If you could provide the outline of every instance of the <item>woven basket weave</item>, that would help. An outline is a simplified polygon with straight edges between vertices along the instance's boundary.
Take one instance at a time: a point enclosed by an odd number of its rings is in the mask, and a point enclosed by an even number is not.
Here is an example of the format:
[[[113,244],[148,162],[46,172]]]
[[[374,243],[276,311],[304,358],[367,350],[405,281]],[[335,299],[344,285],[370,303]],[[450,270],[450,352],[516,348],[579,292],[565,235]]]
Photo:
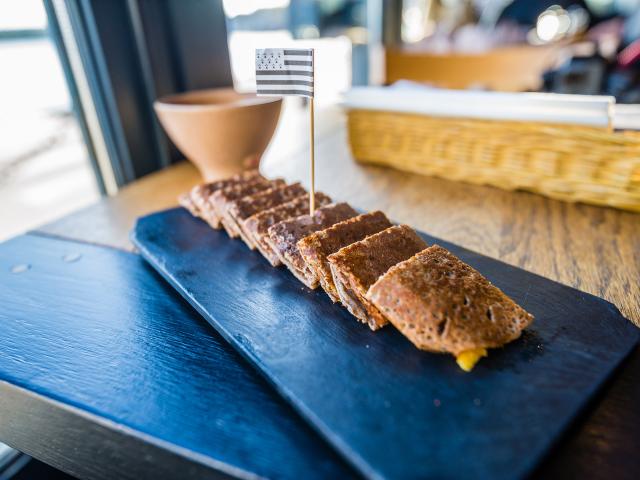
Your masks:
[[[523,189],[560,199],[615,207],[640,212],[640,132],[612,132],[606,129],[574,125],[432,117],[414,114],[364,110],[349,110],[348,115],[349,139],[354,157],[361,162],[390,166],[401,170],[508,189]]]

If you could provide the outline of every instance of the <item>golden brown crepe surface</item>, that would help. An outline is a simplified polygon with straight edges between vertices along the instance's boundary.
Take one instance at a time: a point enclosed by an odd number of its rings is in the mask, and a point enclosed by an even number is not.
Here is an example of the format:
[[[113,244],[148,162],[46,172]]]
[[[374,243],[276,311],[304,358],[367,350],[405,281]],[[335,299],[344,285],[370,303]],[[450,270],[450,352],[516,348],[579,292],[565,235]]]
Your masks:
[[[258,213],[253,215],[244,221],[244,228],[248,233],[257,248],[273,266],[279,266],[281,262],[276,252],[273,251],[267,240],[269,227],[282,221],[298,217],[308,212],[309,206],[309,194],[305,194],[286,203]],[[315,203],[317,208],[330,204],[331,200],[328,196],[320,192],[315,192]]]
[[[439,352],[449,352],[455,355],[474,349],[499,347],[519,337],[522,331],[533,321],[533,317],[478,272],[442,247],[435,245],[420,252],[411,258],[393,267],[372,285],[366,296],[411,342],[421,349]]]
[[[232,202],[228,205],[227,212],[225,219],[233,223],[238,232],[249,248],[254,249],[255,244],[249,231],[244,228],[244,221],[252,215],[264,211],[282,204],[307,193],[300,183],[296,183],[291,185],[284,185],[265,190],[249,196],[243,197]]]
[[[328,205],[317,209],[313,216],[305,215],[292,219],[280,222],[268,228],[268,242],[273,251],[277,253],[282,263],[286,265],[297,278],[310,288],[317,288],[319,280],[316,275],[308,269],[297,247],[297,242],[309,234],[329,227],[341,221],[359,215],[347,202]]]
[[[313,271],[319,279],[321,285],[332,301],[337,302],[340,298],[333,280],[330,266],[327,257],[331,254],[336,252],[342,248],[388,228],[393,226],[381,210],[357,216],[336,224],[326,229],[314,233],[298,241],[298,248],[309,269]]]
[[[333,279],[341,301],[349,311],[361,321],[368,324],[371,329],[375,330],[385,325],[388,321],[365,296],[370,286],[391,267],[402,261],[407,259],[428,246],[407,224],[391,227],[341,249],[337,252],[328,256]]]
[[[210,200],[211,195],[217,191],[227,187],[249,183],[257,179],[262,179],[266,181],[257,170],[248,170],[227,178],[194,186],[188,193],[182,194],[179,198],[179,203],[190,211],[193,215],[204,219],[214,228],[220,228],[220,221]]]
[[[225,219],[228,206],[234,201],[240,198],[254,194],[268,189],[285,185],[285,181],[281,179],[269,180],[258,178],[243,184],[233,185],[214,192],[210,197],[210,201],[215,211],[215,214],[232,238],[236,238],[239,234],[234,224]]]

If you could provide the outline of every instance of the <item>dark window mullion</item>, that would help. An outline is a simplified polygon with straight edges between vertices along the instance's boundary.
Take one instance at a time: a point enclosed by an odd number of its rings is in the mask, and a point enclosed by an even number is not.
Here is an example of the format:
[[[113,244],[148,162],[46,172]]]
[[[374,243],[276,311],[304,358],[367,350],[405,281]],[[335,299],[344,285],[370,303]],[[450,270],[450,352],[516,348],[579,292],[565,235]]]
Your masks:
[[[112,164],[114,176],[118,186],[122,186],[135,179],[135,175],[123,135],[118,123],[111,120],[119,118],[113,97],[110,93],[112,90],[101,50],[93,18],[90,2],[86,1],[76,2],[67,0],[65,3],[83,65],[88,84],[91,92],[107,150]],[[86,21],[89,14],[90,20]]]
[[[135,41],[135,45],[140,67],[141,78],[144,84],[144,91],[146,95],[146,101],[147,113],[150,118],[151,133],[157,146],[159,167],[167,167],[171,162],[169,151],[170,145],[168,140],[162,131],[153,111],[152,106],[158,95],[156,91],[151,61],[150,53],[147,47],[147,41],[145,34],[140,8],[138,0],[127,0],[129,16]]]

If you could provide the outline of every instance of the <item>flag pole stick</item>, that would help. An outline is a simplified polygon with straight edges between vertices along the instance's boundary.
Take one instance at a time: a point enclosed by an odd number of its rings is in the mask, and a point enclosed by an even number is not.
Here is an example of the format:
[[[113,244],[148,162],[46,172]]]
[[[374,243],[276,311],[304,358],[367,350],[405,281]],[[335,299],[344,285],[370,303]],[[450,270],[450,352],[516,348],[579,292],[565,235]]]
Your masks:
[[[309,105],[310,117],[310,181],[310,190],[309,203],[310,215],[313,215],[315,208],[315,166],[314,131],[314,100],[311,96]]]

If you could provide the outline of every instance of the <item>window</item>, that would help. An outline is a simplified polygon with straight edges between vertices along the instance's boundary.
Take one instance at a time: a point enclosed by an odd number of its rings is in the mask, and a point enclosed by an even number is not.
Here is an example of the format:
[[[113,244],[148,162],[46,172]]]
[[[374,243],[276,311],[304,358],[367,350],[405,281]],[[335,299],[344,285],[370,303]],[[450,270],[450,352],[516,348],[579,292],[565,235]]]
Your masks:
[[[0,77],[0,129],[3,133],[0,145],[0,205],[6,206],[0,209],[0,241],[94,202],[101,196],[78,123],[73,112],[72,102],[58,54],[47,27],[47,14],[40,0],[13,0],[0,2],[0,63],[2,70]]]

